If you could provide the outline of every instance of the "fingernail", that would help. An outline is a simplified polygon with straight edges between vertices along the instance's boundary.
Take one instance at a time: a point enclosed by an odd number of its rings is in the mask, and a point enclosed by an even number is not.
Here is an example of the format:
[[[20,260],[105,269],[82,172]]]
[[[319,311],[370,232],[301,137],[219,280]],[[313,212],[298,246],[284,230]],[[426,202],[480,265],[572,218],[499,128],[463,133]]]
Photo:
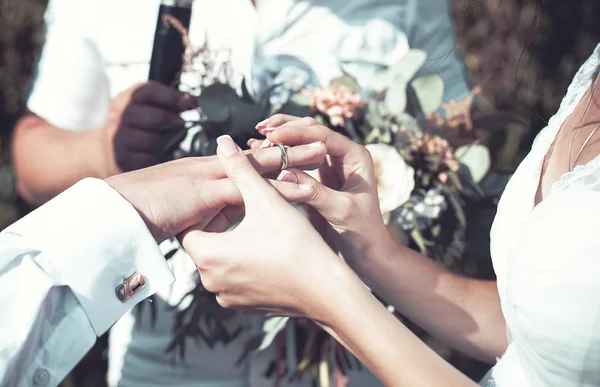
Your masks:
[[[311,185],[304,184],[300,184],[299,187],[304,190],[310,190],[312,189]]]
[[[315,148],[321,146],[322,142],[318,141],[316,142],[314,142],[307,145],[308,147]]]
[[[258,123],[255,127],[255,129],[258,129],[266,126],[269,121],[269,119],[266,119]]]
[[[249,139],[247,142],[247,144],[250,148],[251,144],[252,144],[260,140],[254,139]]]
[[[238,147],[229,135],[223,135],[217,138],[217,143],[220,151],[226,156],[231,156],[238,153],[239,152],[239,148]]]
[[[263,135],[265,135],[274,131],[275,131],[276,128],[268,127],[270,128],[259,128],[258,131],[260,133]]]
[[[268,139],[265,139],[259,148],[260,149],[262,149],[270,147],[271,143]]]
[[[284,170],[283,169],[277,178],[277,180],[284,182],[296,183],[299,181],[298,180],[295,174],[286,170]]]

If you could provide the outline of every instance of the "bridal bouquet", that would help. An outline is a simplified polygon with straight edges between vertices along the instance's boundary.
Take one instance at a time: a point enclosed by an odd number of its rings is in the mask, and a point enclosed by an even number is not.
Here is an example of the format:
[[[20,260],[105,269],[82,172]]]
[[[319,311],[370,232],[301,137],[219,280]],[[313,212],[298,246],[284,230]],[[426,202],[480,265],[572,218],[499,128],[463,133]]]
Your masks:
[[[256,101],[243,79],[237,91],[226,59],[215,66],[216,54],[203,47],[185,60],[188,67],[195,63],[201,81],[198,87],[198,120],[188,122],[188,128],[200,128],[193,136],[190,149],[179,153],[181,157],[215,153],[217,136],[228,133],[241,145],[259,134],[253,129],[256,123],[277,112],[300,116],[312,116],[322,123],[364,145],[371,153],[374,162],[381,213],[391,235],[400,243],[410,247],[456,271],[469,271],[464,259],[468,245],[465,203],[500,194],[503,185],[494,189],[481,188],[491,166],[490,153],[478,127],[482,120],[473,119],[471,112],[473,98],[480,91],[476,88],[463,100],[443,103],[444,81],[436,74],[415,77],[427,58],[423,51],[411,50],[394,65],[376,74],[368,85],[360,85],[347,73],[326,86],[311,86],[306,77],[290,76],[268,86],[260,99]],[[240,363],[249,353],[274,345],[277,355],[266,373],[274,379],[276,386],[285,377],[292,378],[308,374],[323,387],[330,385],[332,378],[337,386],[344,386],[347,381],[346,372],[361,364],[333,339],[311,322],[280,317],[265,320],[262,334],[249,340],[239,359]],[[224,323],[235,314],[222,308],[216,303],[215,296],[205,291],[200,283],[173,308],[176,314],[173,340],[167,351],[184,356],[186,339],[192,338],[211,347],[218,343],[227,343],[238,338],[243,328],[229,330]],[[163,152],[173,152],[177,143],[165,144]]]

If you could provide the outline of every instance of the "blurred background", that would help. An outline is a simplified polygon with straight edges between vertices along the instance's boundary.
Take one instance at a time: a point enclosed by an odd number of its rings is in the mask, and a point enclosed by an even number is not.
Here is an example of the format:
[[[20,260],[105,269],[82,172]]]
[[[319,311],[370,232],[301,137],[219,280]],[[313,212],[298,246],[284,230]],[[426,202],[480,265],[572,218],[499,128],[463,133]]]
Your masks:
[[[457,37],[457,49],[463,53],[473,84],[481,87],[482,92],[477,101],[477,108],[513,113],[528,123],[503,132],[490,140],[493,159],[496,167],[510,171],[517,165],[528,150],[536,134],[545,126],[548,119],[555,113],[576,70],[590,54],[600,39],[600,26],[596,16],[600,14],[600,1],[590,0],[452,0],[453,15]],[[13,126],[22,112],[31,77],[44,37],[43,16],[47,0],[0,0],[0,230],[15,221],[27,211],[15,193],[10,157],[10,140]],[[103,358],[106,341],[102,340],[65,382],[65,386],[102,386],[104,382],[105,364]],[[473,362],[458,358],[454,362],[475,378],[482,373],[483,367]]]

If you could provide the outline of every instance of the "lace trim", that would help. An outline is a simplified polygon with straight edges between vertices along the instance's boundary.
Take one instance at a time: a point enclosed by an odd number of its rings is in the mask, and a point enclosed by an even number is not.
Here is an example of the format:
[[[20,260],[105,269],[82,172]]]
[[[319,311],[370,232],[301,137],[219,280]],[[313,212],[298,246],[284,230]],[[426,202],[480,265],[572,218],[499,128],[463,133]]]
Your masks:
[[[516,347],[511,343],[508,347],[505,353],[498,361],[494,367],[492,368],[490,377],[479,385],[483,387],[527,387],[531,385],[524,373],[518,354]]]
[[[546,128],[542,130],[535,140],[532,148],[538,151],[543,151],[544,156],[548,152],[551,145],[555,138],[557,133],[563,124],[592,84],[591,74],[593,74],[600,63],[600,44],[598,44],[589,59],[584,63],[575,76],[572,82],[568,88],[565,96],[562,101],[558,111],[550,120]]]

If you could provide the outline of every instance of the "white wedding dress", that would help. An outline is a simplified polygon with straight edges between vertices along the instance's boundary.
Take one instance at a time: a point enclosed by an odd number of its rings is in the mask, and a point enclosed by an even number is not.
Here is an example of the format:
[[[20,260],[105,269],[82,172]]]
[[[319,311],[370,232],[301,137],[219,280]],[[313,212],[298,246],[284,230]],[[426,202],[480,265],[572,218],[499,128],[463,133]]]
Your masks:
[[[600,156],[566,174],[552,187],[551,191],[539,205],[533,206],[543,161],[559,129],[590,87],[600,64],[600,44],[575,77],[558,112],[536,139],[530,153],[519,167],[502,196],[491,234],[491,252],[497,277],[502,309],[507,323],[509,347],[482,385],[488,387],[577,387],[600,386]]]

